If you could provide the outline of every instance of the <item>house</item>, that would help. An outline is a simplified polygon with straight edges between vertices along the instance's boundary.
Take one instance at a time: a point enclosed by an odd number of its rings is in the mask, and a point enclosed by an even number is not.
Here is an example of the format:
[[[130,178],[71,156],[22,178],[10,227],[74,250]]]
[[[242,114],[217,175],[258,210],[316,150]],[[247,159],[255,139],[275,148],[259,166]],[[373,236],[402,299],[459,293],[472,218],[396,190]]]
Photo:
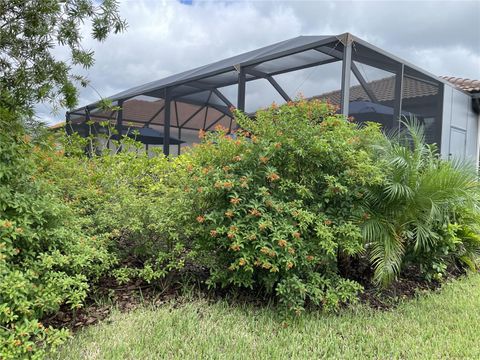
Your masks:
[[[120,131],[125,134],[129,125],[142,130],[137,138],[148,146],[162,146],[164,154],[180,153],[180,148],[197,141],[198,130],[212,130],[217,124],[232,130],[237,126],[230,110],[233,106],[247,112],[269,105],[272,95],[281,101],[289,101],[297,95],[287,88],[291,82],[308,72],[301,84],[308,84],[308,97],[325,98],[338,105],[341,113],[352,117],[357,121],[378,121],[387,130],[399,128],[401,117],[416,117],[425,125],[428,142],[437,143],[443,157],[467,158],[478,163],[479,145],[479,81],[437,77],[349,33],[339,35],[325,36],[300,36],[161,79],[137,86],[114,95],[108,98],[121,109],[113,112],[102,110],[99,102],[66,112],[67,129],[85,129],[85,122],[110,121]],[[313,81],[312,73],[326,69],[322,78]],[[328,91],[324,84],[336,85]],[[258,90],[259,83],[263,84],[262,91]]]

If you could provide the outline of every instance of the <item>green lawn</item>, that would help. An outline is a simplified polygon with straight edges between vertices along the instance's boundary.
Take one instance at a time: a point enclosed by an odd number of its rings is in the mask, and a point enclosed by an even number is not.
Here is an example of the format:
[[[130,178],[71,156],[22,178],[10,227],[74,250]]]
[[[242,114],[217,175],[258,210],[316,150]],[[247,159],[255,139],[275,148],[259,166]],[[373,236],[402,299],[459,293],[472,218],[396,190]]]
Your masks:
[[[179,307],[165,306],[155,309],[143,308],[127,314],[116,313],[107,321],[78,333],[57,355],[59,359],[286,359],[336,358],[347,359],[373,358],[378,359],[404,358],[413,359],[480,359],[480,343],[477,338],[480,331],[480,275],[473,275],[467,278],[445,285],[441,291],[424,295],[418,299],[407,301],[392,311],[375,311],[362,306],[345,312],[338,316],[323,314],[319,312],[309,313],[284,328],[281,319],[272,308],[257,309],[237,306],[233,307],[223,303],[209,304],[203,301],[193,301]]]

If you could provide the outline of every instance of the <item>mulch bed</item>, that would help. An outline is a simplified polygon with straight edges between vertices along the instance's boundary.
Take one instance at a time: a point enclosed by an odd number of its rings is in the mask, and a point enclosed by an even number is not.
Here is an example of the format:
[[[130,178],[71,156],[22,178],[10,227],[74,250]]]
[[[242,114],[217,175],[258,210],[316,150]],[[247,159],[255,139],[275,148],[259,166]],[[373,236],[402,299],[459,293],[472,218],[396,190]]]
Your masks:
[[[146,303],[155,306],[160,306],[167,303],[181,306],[185,300],[182,296],[182,289],[179,281],[169,281],[170,285],[161,288],[138,281],[124,285],[120,285],[112,278],[103,278],[97,285],[97,291],[94,298],[89,299],[85,307],[74,312],[65,305],[54,315],[43,320],[45,327],[50,325],[56,328],[69,328],[73,333],[84,327],[95,324],[107,318],[114,308],[122,312],[128,312]],[[414,273],[407,273],[405,277],[395,282],[387,288],[381,290],[368,281],[359,278],[355,279],[364,285],[364,291],[360,296],[360,302],[377,310],[389,310],[397,306],[401,301],[413,298],[420,293],[438,290],[442,284],[438,282],[428,282],[420,278]],[[271,296],[261,296],[262,291],[257,291],[220,289],[215,291],[209,290],[199,280],[194,286],[196,290],[212,302],[223,299],[233,304],[246,303],[259,308],[268,302],[275,303],[275,299]],[[460,272],[450,272],[448,278],[454,278],[460,276]],[[205,274],[194,274],[198,277],[205,278]],[[101,299],[101,301],[94,301],[94,299]]]

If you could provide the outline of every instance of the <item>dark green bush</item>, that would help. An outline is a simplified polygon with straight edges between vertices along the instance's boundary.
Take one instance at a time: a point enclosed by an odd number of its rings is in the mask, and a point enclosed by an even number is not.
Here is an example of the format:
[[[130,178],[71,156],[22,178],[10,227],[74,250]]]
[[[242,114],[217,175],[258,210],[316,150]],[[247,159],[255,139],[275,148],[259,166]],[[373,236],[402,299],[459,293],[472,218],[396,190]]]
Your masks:
[[[306,300],[329,309],[337,309],[340,304],[356,300],[360,285],[341,276],[341,269],[346,259],[362,252],[364,248],[360,225],[363,220],[362,202],[367,185],[381,184],[384,176],[371,155],[371,145],[383,138],[377,126],[371,125],[360,129],[340,116],[335,115],[332,106],[316,101],[298,101],[278,108],[274,106],[257,114],[254,121],[237,112],[237,120],[243,129],[231,137],[221,130],[207,135],[203,143],[192,151],[191,156],[196,166],[192,170],[192,186],[188,190],[195,198],[197,228],[193,237],[200,254],[207,258],[211,273],[209,283],[242,287],[258,286],[275,293],[286,307],[297,312],[302,311]]]
[[[423,128],[414,121],[410,124],[405,124],[405,130],[379,148],[379,154],[384,164],[385,181],[380,184],[369,186],[365,202],[368,218],[362,227],[372,265],[375,269],[375,282],[385,285],[390,284],[406,266],[414,266],[428,279],[440,279],[445,273],[448,267],[455,264],[473,269],[477,269],[480,247],[479,226],[480,212],[479,185],[475,168],[472,164],[453,160],[447,161],[440,159],[435,145],[426,145],[424,137]]]

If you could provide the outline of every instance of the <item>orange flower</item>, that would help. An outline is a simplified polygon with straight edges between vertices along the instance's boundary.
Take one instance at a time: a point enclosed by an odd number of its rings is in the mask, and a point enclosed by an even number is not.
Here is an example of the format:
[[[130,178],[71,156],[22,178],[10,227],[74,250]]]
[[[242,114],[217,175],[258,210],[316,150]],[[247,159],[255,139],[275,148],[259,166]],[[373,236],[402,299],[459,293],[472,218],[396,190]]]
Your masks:
[[[295,232],[292,234],[294,238],[299,239],[301,236],[302,235],[298,232]]]
[[[196,219],[197,221],[197,222],[201,223],[205,222],[205,217],[201,215],[199,215],[199,217],[198,215]]]
[[[232,218],[234,215],[233,211],[229,210],[228,209],[225,213],[225,216],[229,218]]]
[[[219,124],[215,126],[215,130],[218,132],[226,132],[227,129],[223,126]]]
[[[233,239],[235,236],[235,234],[231,232],[230,231],[227,235],[227,236],[229,239]]]
[[[256,234],[252,234],[248,236],[248,239],[253,241],[254,240],[258,239],[257,238]]]
[[[236,232],[238,229],[238,227],[234,225],[230,226],[229,230],[232,232]]]
[[[218,189],[222,187],[223,185],[221,182],[217,181],[216,183],[215,181],[214,188]]]
[[[292,262],[287,262],[287,269],[290,269],[294,266]]]
[[[230,247],[231,250],[234,251],[238,251],[240,250],[240,246],[237,244],[232,244]]]
[[[310,255],[307,255],[306,257],[307,261],[313,261],[314,260],[314,256]]]
[[[235,197],[230,199],[230,203],[234,204],[235,205],[239,204],[240,200],[240,198]]]
[[[239,155],[238,155],[234,157],[233,160],[233,161],[238,162],[242,160],[242,157]]]
[[[203,192],[203,188],[202,187],[198,187],[197,190],[198,193],[202,193]]]
[[[228,181],[223,183],[223,187],[226,189],[231,189],[233,187],[233,183]]]
[[[366,213],[365,212],[362,216],[363,219],[366,220],[370,219],[370,214]]]
[[[260,252],[264,254],[268,254],[270,253],[270,249],[267,247],[262,247],[260,250]]]
[[[288,252],[293,255],[294,253],[295,255],[295,249],[291,247],[288,249]]]
[[[207,166],[209,167],[202,168],[202,173],[206,175],[207,174],[212,170],[212,167],[211,166]]]
[[[13,223],[11,221],[7,220],[5,220],[3,224],[3,227],[8,228],[12,227],[13,225]]]
[[[222,170],[223,169],[226,173],[227,172],[230,170],[230,166],[223,166]]]
[[[328,219],[327,218],[324,222],[324,224],[328,226],[332,224],[332,221]]]
[[[255,143],[259,140],[258,139],[257,136],[253,135],[251,137],[252,142]]]
[[[250,215],[257,217],[261,216],[261,212],[257,209],[250,209],[249,211]]]
[[[282,239],[278,241],[278,245],[283,248],[284,247],[287,245],[287,241],[283,239]]]
[[[269,158],[264,156],[261,156],[259,159],[261,163],[266,164],[268,162]]]
[[[201,140],[202,139],[205,137],[206,133],[206,131],[202,129],[200,129],[198,136]]]
[[[275,146],[276,149],[280,149],[282,145],[281,143],[276,143]]]
[[[218,234],[219,233],[215,230],[212,230],[211,229],[210,234],[212,237],[216,237]]]
[[[274,173],[271,173],[267,175],[267,179],[273,182],[274,181],[276,181],[281,178],[280,177],[278,174]]]
[[[239,266],[244,266],[246,264],[246,260],[242,258],[239,260]]]

